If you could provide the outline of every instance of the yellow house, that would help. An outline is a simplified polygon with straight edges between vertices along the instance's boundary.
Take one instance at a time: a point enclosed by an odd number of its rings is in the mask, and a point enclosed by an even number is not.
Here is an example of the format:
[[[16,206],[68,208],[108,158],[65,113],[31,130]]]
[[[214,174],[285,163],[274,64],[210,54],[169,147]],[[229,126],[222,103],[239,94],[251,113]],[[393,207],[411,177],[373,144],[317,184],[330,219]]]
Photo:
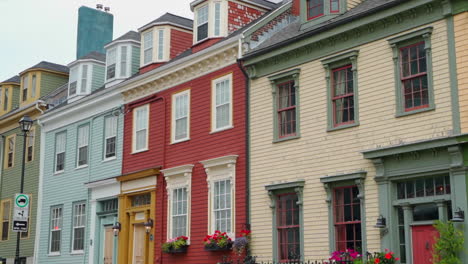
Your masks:
[[[0,116],[1,116],[11,111],[13,107],[18,105],[18,99],[20,83],[20,79],[19,76],[15,76],[1,83],[0,84]]]

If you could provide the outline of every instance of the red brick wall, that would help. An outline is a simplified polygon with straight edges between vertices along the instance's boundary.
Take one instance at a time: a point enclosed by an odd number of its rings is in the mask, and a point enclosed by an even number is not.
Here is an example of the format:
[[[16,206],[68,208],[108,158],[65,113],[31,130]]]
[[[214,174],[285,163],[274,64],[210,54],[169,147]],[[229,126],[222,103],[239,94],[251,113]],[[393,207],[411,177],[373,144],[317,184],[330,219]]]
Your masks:
[[[300,14],[300,0],[293,0],[292,5],[292,15],[297,16],[301,15]]]
[[[245,131],[246,127],[245,120],[245,78],[236,63],[225,68],[153,95],[153,102],[150,105],[149,146],[149,150],[143,153],[131,154],[132,131],[132,122],[133,114],[130,110],[125,116],[124,135],[123,174],[162,165],[164,169],[187,164],[194,164],[192,178],[191,231],[191,243],[187,253],[174,255],[161,253],[161,243],[166,240],[167,198],[163,177],[158,177],[157,188],[157,198],[155,226],[155,263],[171,264],[176,263],[217,263],[226,252],[204,252],[202,240],[207,235],[208,229],[207,217],[208,213],[208,191],[205,171],[200,161],[228,155],[238,155],[236,167],[236,191],[235,195],[236,207],[236,235],[245,228],[246,218],[246,188]],[[234,128],[216,133],[210,134],[211,120],[211,80],[231,72],[233,73],[233,122]],[[190,140],[170,145],[171,94],[187,88],[191,88]],[[164,100],[155,100],[154,98],[164,98]]]
[[[193,41],[193,37],[192,33],[189,33],[175,29],[171,29],[171,36],[170,59],[172,59],[178,55],[192,46]]]
[[[245,6],[238,3],[229,2],[228,13],[228,32],[229,34],[237,30],[263,15],[266,12],[260,10]]]

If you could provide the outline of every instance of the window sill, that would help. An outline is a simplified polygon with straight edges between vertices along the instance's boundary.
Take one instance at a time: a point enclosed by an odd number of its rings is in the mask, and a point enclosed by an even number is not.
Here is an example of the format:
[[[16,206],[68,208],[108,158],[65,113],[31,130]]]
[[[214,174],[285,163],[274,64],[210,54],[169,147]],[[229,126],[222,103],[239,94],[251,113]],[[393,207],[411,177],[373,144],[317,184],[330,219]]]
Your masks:
[[[103,159],[102,162],[103,163],[104,163],[116,160],[117,159],[116,156],[114,156],[112,157]]]
[[[291,136],[283,138],[278,138],[273,140],[273,143],[278,143],[291,140],[298,139],[301,137],[298,135],[294,135],[296,136]]]
[[[355,122],[355,123],[340,125],[335,127],[329,127],[327,128],[327,132],[331,132],[345,129],[359,126],[359,122]]]
[[[50,253],[46,256],[52,257],[57,256],[61,256],[61,253]]]
[[[224,131],[229,130],[234,128],[234,126],[230,125],[232,126],[229,126],[217,129],[210,132],[209,134],[213,134]]]
[[[426,112],[430,111],[435,110],[435,106],[428,106],[430,107],[422,108],[406,112],[400,112],[396,113],[395,117],[398,118],[398,117],[402,117],[407,116],[424,112]]]
[[[145,149],[134,151],[130,154],[133,154],[131,155],[136,154],[140,153],[145,152],[150,150],[146,148],[147,149]]]
[[[170,144],[172,145],[188,141],[191,139],[189,138],[185,138],[187,139],[183,139],[171,142]]]
[[[69,254],[72,255],[84,255],[84,251],[73,251]]]
[[[74,169],[77,170],[83,169],[88,167],[88,165],[82,165],[77,167]]]
[[[59,175],[64,174],[65,171],[63,169],[62,171],[58,171],[54,172],[54,175]]]

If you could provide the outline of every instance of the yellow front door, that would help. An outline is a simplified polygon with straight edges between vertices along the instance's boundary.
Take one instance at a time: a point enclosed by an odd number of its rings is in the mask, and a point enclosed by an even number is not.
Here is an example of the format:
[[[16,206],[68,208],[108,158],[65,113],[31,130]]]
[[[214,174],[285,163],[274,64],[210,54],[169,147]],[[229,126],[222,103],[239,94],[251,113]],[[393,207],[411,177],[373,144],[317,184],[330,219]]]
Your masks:
[[[145,264],[145,247],[146,249],[145,241],[146,239],[145,228],[143,224],[134,224],[133,255],[133,259],[132,264]]]

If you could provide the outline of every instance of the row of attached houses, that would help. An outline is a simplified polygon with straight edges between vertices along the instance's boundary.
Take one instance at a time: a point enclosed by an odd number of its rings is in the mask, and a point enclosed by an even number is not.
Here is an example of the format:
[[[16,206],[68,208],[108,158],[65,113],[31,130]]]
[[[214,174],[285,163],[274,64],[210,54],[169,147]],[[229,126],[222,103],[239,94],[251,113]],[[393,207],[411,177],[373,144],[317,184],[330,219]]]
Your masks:
[[[229,263],[244,259],[231,250],[206,250],[203,239],[219,230],[235,241],[243,230],[252,230],[248,253],[260,261],[278,262],[328,260],[332,251],[353,249],[363,254],[391,249],[405,264],[430,264],[435,234],[434,221],[457,219],[455,224],[468,242],[468,226],[463,214],[468,211],[468,37],[468,3],[461,0],[295,0],[273,3],[266,0],[195,0],[190,4],[194,20],[167,13],[135,30],[112,40],[112,14],[80,7],[77,58],[66,66],[42,62],[0,84],[0,203],[0,262],[14,263],[17,236],[12,230],[13,196],[19,192],[21,167],[25,163],[25,193],[30,195],[29,231],[19,233],[20,253],[26,263],[84,263],[117,264],[181,263]],[[182,252],[169,254],[162,251],[162,243],[180,236],[188,236],[188,247]],[[34,120],[32,131],[24,138],[17,123],[26,114]],[[468,259],[466,252],[459,252],[462,262]]]

